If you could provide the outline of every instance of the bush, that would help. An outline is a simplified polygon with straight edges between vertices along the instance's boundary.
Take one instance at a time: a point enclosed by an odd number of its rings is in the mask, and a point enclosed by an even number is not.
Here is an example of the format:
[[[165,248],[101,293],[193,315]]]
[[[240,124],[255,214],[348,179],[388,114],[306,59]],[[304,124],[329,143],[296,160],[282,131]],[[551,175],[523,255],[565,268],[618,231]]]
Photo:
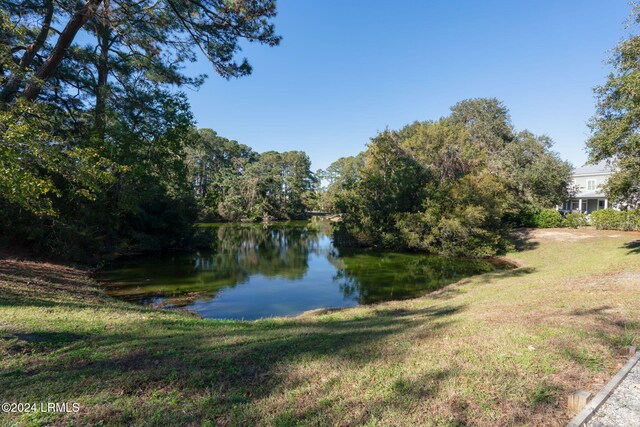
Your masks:
[[[634,231],[640,230],[640,210],[618,211],[611,209],[606,209],[593,212],[591,215],[591,223],[596,229],[607,230]]]
[[[574,212],[568,214],[564,219],[562,225],[563,227],[572,228],[577,228],[589,225],[589,222],[586,215],[582,213]]]
[[[628,231],[636,231],[640,230],[640,210],[633,210],[631,211],[621,211],[621,230]]]
[[[563,218],[561,214],[557,211],[553,209],[543,209],[533,215],[533,223],[534,227],[539,228],[556,228],[561,226],[563,222]]]
[[[618,211],[611,209],[606,209],[602,210],[599,210],[591,214],[591,222],[595,229],[601,229],[616,230],[620,228],[620,219],[618,215]]]
[[[538,210],[528,207],[524,207],[514,212],[505,215],[505,221],[509,226],[514,228],[523,227],[535,227],[535,217]]]

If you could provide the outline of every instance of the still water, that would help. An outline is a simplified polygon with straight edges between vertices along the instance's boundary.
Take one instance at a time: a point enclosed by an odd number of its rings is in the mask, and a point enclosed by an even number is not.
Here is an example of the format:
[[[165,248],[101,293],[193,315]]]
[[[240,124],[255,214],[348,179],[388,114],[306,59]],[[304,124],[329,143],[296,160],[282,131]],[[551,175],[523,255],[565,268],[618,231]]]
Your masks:
[[[327,224],[322,222],[291,222],[284,224],[265,225],[214,224],[202,229],[211,241],[210,249],[188,254],[153,255],[124,259],[98,272],[95,277],[101,281],[110,295],[132,302],[159,307],[188,309],[208,318],[255,319],[265,317],[295,315],[311,309],[350,306],[417,297],[465,277],[501,268],[484,260],[457,259],[411,253],[338,248],[332,242]]]

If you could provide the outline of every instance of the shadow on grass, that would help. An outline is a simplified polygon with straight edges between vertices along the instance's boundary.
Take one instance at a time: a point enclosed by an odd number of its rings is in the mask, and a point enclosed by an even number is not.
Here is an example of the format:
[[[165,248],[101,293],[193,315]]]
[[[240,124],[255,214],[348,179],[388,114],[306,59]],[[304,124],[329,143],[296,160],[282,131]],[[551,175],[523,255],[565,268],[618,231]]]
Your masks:
[[[30,343],[40,343],[46,345],[59,346],[63,346],[72,342],[87,338],[88,335],[65,332],[64,333],[58,332],[50,332],[23,333],[17,333],[2,337],[1,339],[9,340],[13,339]]]
[[[536,271],[536,269],[532,267],[522,267],[509,270],[501,270],[489,273],[482,275],[477,278],[483,283],[491,283],[496,280],[500,280],[508,278],[521,277],[525,276],[532,273]]]
[[[627,254],[640,254],[640,240],[636,240],[636,241],[629,242],[624,244],[624,248],[628,250]]]
[[[577,309],[570,312],[570,316],[580,316],[580,319],[576,321],[582,326],[575,338],[564,340],[560,347],[564,355],[578,365],[582,366],[593,372],[602,372],[607,366],[607,359],[623,356],[622,347],[637,343],[638,333],[640,332],[638,322],[617,312],[617,307],[604,304],[584,309]],[[603,351],[602,346],[593,346],[593,343],[601,343],[606,347],[609,353]]]
[[[434,397],[439,393],[442,382],[454,374],[448,369],[437,369],[420,375],[416,378],[398,378],[392,385],[392,389],[393,393],[388,401],[398,401],[403,404],[408,400],[410,402],[430,397]]]
[[[513,277],[523,277],[536,271],[535,268],[529,267],[521,267],[512,269],[498,270],[470,278],[464,279],[428,294],[424,297],[435,300],[448,300],[467,292],[461,285],[465,285],[474,281],[484,284],[489,284],[495,281]]]
[[[83,271],[57,265],[26,261],[19,262],[0,260],[0,306],[9,306],[13,307],[22,306],[47,307],[90,308],[99,302],[112,301],[87,277]]]
[[[574,310],[571,314],[575,316],[586,316],[604,314],[602,313],[612,309],[612,307],[608,305],[601,305],[603,306],[588,308],[590,309],[582,309]]]
[[[17,333],[0,336],[0,346],[4,348],[6,353],[13,354],[30,354],[32,355],[49,353],[69,345],[77,341],[84,340],[88,337],[86,334],[80,334],[65,332],[47,332],[25,333]]]
[[[580,316],[591,317],[598,325],[589,332],[603,341],[615,352],[619,352],[623,346],[638,345],[640,336],[640,324],[636,319],[623,316],[616,312],[616,307],[607,305],[601,306],[583,310],[575,310],[570,314]]]
[[[538,241],[533,240],[532,229],[526,228],[521,228],[513,231],[510,235],[511,241],[517,251],[523,251],[532,250],[536,249],[539,245]]]
[[[406,310],[380,309],[371,311],[365,316],[343,320],[322,317],[294,319],[290,321],[266,320],[255,322],[221,322],[192,319],[153,318],[139,324],[129,324],[125,330],[97,331],[86,336],[61,332],[25,334],[12,334],[22,344],[18,354],[8,354],[19,357],[29,353],[29,347],[51,345],[56,357],[41,357],[35,363],[6,365],[0,372],[0,382],[3,386],[2,398],[11,400],[47,398],[52,401],[70,401],[86,398],[98,392],[109,397],[109,402],[121,397],[144,400],[161,390],[173,393],[189,404],[176,407],[153,403],[153,410],[161,412],[166,425],[201,423],[207,417],[221,424],[238,422],[252,424],[258,421],[251,409],[253,402],[308,386],[322,387],[317,376],[324,364],[332,371],[341,366],[353,372],[379,360],[402,362],[406,347],[388,344],[387,337],[411,333],[418,328],[434,333],[454,322],[449,318],[464,308],[452,305],[433,309]],[[398,392],[419,396],[436,392],[446,377],[445,373],[433,377],[428,384],[410,380],[397,385]],[[110,424],[137,423],[126,418],[114,408],[112,415],[84,413],[83,423],[94,424],[107,415]],[[196,403],[207,395],[207,408],[199,408]],[[308,372],[295,371],[311,365],[316,367]],[[144,409],[136,410],[136,415],[144,414]],[[3,351],[13,353],[11,346]]]

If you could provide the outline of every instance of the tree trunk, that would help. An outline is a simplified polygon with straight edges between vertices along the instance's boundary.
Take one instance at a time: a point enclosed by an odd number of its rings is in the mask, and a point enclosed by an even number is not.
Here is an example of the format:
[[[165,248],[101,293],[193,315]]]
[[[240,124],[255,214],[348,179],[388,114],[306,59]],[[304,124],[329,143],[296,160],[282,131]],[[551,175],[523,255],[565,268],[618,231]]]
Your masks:
[[[73,41],[78,32],[93,15],[100,4],[103,0],[87,0],[85,4],[73,14],[71,18],[60,35],[53,50],[45,61],[38,69],[35,74],[33,79],[28,83],[24,91],[24,97],[28,100],[32,100],[36,98],[40,91],[43,83],[47,81],[53,75],[64,58],[68,49]]]
[[[111,46],[111,31],[108,23],[109,5],[108,0],[104,1],[104,19],[107,22],[101,22],[96,25],[96,32],[100,51],[96,67],[98,75],[97,81],[97,85],[95,93],[96,98],[94,132],[100,143],[104,143],[106,128],[106,99],[108,92],[108,86],[107,88],[108,79],[109,65],[108,60],[109,50]]]
[[[16,94],[23,79],[26,70],[31,64],[37,53],[45,43],[49,32],[54,10],[53,4],[53,0],[47,0],[45,4],[46,10],[42,26],[34,42],[27,47],[18,65],[19,68],[9,78],[0,92],[0,102],[9,103],[14,99]]]

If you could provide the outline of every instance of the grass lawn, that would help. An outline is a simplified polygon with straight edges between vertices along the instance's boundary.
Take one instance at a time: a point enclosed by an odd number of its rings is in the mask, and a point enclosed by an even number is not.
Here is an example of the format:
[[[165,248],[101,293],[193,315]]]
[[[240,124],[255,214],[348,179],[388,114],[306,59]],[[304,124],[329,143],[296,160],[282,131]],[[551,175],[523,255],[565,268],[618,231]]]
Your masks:
[[[142,308],[108,298],[81,270],[54,264],[0,259],[0,402],[80,402],[80,412],[60,414],[41,412],[0,415],[0,425],[260,425],[291,426],[295,425],[442,426],[563,425],[572,417],[565,410],[566,395],[579,388],[597,392],[627,358],[620,355],[620,347],[640,340],[640,233],[604,232],[589,230],[539,230],[521,233],[520,250],[507,256],[522,266],[515,270],[490,273],[465,280],[420,299],[339,310],[320,310],[295,318],[279,318],[248,322],[204,320],[186,314]]]

